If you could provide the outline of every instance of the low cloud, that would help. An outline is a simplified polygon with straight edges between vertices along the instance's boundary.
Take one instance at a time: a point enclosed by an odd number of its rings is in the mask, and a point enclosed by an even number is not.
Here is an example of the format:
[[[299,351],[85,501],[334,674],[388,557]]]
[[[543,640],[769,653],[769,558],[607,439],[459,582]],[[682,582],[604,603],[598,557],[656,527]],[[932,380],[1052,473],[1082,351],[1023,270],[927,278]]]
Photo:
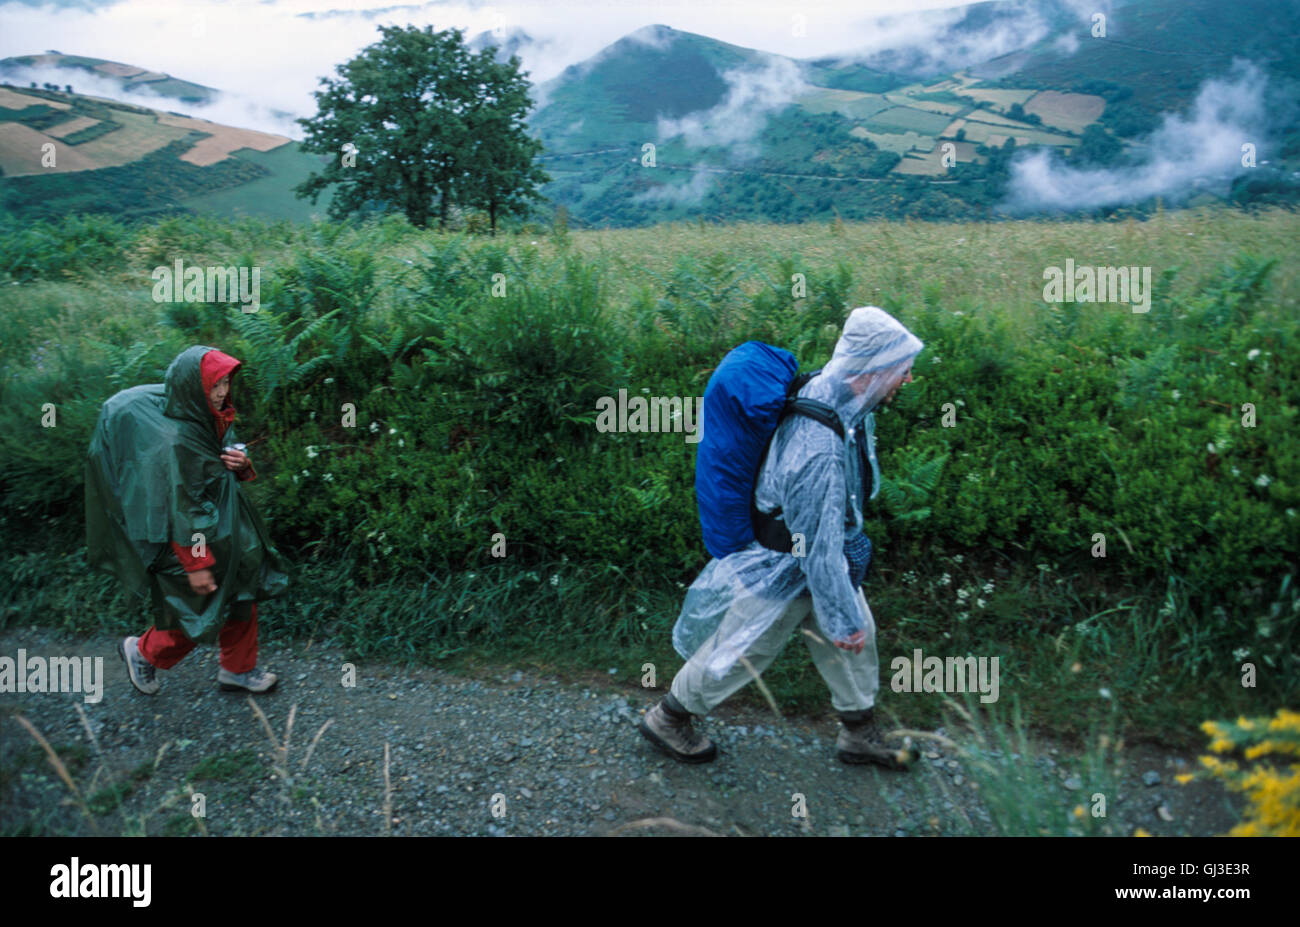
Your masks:
[[[678,119],[659,118],[657,128],[658,136],[663,142],[680,136],[690,148],[729,147],[734,160],[743,160],[757,154],[756,136],[762,131],[770,114],[784,107],[811,88],[803,79],[798,65],[789,59],[765,56],[763,66],[735,69],[721,74],[729,88],[722,102],[708,110],[689,114]]]
[[[1233,179],[1250,168],[1243,166],[1243,144],[1250,143],[1262,151],[1268,135],[1267,78],[1255,65],[1238,59],[1227,76],[1204,82],[1187,114],[1165,114],[1161,126],[1138,146],[1139,161],[1131,166],[1109,169],[1081,169],[1067,166],[1056,152],[1042,149],[1020,156],[1012,162],[1008,194],[1000,208],[1011,213],[1084,210],[1135,203],[1158,196],[1177,202],[1200,190],[1225,192]]]
[[[704,170],[695,170],[689,181],[677,185],[667,184],[633,197],[633,202],[651,202],[672,205],[696,204],[709,192],[717,178],[716,173]]]
[[[74,67],[17,67],[0,72],[0,79],[21,90],[33,82],[40,86],[47,82],[57,84],[61,89],[70,84],[76,94],[100,97],[167,112],[174,112],[238,128],[248,128],[301,140],[304,134],[290,114],[278,112],[262,103],[239,94],[227,92],[217,94],[211,102],[199,103],[184,101],[152,91],[147,83],[137,84],[128,90],[121,82]]]

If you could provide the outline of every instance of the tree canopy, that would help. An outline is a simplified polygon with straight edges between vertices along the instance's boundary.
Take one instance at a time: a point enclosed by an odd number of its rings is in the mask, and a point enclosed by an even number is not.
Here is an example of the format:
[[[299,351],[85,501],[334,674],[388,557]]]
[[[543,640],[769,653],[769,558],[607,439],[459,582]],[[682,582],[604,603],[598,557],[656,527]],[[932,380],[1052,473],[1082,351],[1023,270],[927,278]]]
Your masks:
[[[298,120],[305,130],[304,150],[334,155],[320,173],[314,173],[294,191],[315,201],[326,186],[338,185],[329,213],[335,218],[370,209],[400,209],[416,227],[426,227],[434,216],[444,226],[453,206],[487,211],[494,231],[498,215],[525,212],[530,201],[542,199],[536,187],[550,179],[533,161],[542,144],[527,134],[524,118],[532,106],[526,78],[514,56],[505,62],[495,61],[495,47],[472,53],[458,30],[435,31],[431,28],[381,26],[382,39],[337,68],[337,78],[321,78],[315,118]]]

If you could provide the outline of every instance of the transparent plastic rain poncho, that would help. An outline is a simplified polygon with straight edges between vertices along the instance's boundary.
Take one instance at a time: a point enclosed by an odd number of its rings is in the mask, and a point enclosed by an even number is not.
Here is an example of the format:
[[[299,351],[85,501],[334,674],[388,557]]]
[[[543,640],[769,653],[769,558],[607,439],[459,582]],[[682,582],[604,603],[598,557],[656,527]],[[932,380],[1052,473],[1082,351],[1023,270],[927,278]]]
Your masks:
[[[841,641],[866,628],[868,617],[850,580],[843,548],[846,537],[862,531],[863,455],[872,469],[871,499],[878,493],[880,474],[874,447],[874,417],[871,413],[905,377],[924,344],[889,314],[876,307],[860,307],[851,312],[829,362],[798,394],[833,406],[846,428],[843,440],[829,427],[806,416],[789,415],[778,427],[758,477],[754,501],[762,512],[780,509],[790,531],[805,538],[804,556],[771,550],[754,541],[743,550],[710,561],[688,591],[673,633],[674,648],[686,660],[700,652],[712,677],[722,678],[798,597],[810,594],[818,626],[829,641]]]

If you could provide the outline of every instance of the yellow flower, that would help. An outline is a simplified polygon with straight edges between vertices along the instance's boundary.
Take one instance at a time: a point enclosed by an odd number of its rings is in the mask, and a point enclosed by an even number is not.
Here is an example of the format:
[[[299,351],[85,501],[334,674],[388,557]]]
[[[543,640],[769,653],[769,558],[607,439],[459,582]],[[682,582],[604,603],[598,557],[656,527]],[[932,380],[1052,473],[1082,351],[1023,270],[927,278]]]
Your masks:
[[[1191,773],[1187,773],[1174,776],[1177,782],[1184,785],[1195,779],[1195,775]]]
[[[1234,746],[1233,742],[1223,737],[1219,737],[1210,744],[1210,748],[1213,752],[1220,753],[1230,752]]]
[[[1072,814],[1077,818],[1083,818],[1085,815],[1085,810],[1082,805],[1078,805],[1073,809]]]
[[[1134,837],[1150,837],[1151,834],[1141,827],[1137,827],[1133,834]]]

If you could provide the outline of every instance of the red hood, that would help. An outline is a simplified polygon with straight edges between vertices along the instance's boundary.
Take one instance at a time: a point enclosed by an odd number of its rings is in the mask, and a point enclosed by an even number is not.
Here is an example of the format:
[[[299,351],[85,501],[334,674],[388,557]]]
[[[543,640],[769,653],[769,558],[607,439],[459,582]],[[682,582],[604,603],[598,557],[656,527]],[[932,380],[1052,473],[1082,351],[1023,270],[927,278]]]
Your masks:
[[[218,350],[213,350],[206,353],[202,358],[200,367],[205,398],[220,379],[228,374],[232,376],[231,391],[228,395],[223,406],[219,411],[212,406],[210,399],[207,400],[208,406],[216,420],[219,439],[232,424],[236,413],[230,398],[233,393],[234,374],[242,367],[240,361]]]

